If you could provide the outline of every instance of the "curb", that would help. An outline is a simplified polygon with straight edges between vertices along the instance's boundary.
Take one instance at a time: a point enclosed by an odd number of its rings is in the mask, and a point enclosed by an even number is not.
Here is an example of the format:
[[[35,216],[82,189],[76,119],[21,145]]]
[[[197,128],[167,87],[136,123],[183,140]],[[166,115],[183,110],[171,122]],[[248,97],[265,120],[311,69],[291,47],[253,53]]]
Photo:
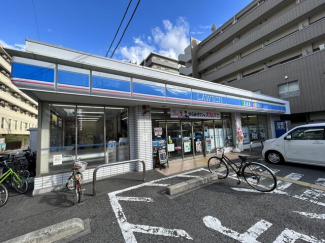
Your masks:
[[[63,240],[79,233],[85,230],[85,224],[83,220],[79,218],[74,218],[69,220],[61,222],[57,224],[46,227],[29,233],[15,238],[4,242],[2,243],[33,243],[31,242],[44,243],[55,242]]]
[[[214,181],[218,180],[218,175],[214,173],[192,179],[185,182],[181,182],[174,185],[168,186],[166,189],[166,194],[172,196],[179,194],[192,189]]]

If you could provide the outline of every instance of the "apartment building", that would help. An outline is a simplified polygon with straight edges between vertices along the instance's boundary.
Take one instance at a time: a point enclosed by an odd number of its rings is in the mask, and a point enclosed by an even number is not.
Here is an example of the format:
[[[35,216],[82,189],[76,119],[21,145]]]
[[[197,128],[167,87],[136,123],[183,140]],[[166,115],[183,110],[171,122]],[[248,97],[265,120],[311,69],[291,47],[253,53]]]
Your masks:
[[[7,52],[3,48],[0,43],[0,137],[6,138],[7,146],[9,143],[7,142],[20,142],[16,139],[21,140],[23,137],[18,135],[26,135],[25,137],[29,135],[28,129],[33,127],[37,127],[37,116],[38,112],[37,107],[37,102],[32,99],[27,95],[21,91],[12,83],[10,79],[11,67],[11,58]]]
[[[191,37],[191,45],[185,49],[185,54],[179,55],[180,69],[180,74],[197,78],[280,98],[290,101],[291,115],[281,115],[280,119],[289,119],[294,125],[303,124],[309,122],[325,121],[325,4],[325,0],[254,0],[201,42]]]
[[[168,72],[177,74],[179,73],[178,60],[161,55],[157,53],[151,52],[147,57],[147,58],[143,60],[140,64],[142,66],[150,67],[155,69]]]

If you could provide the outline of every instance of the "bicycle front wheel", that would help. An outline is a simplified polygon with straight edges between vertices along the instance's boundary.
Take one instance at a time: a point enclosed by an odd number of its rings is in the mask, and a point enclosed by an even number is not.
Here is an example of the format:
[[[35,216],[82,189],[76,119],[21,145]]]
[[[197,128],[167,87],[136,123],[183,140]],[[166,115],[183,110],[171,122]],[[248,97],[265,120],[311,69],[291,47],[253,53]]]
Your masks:
[[[8,193],[7,189],[4,185],[0,184],[0,207],[4,206],[7,202],[8,198]]]
[[[208,167],[210,172],[213,173],[217,173],[219,179],[224,179],[228,176],[229,172],[229,169],[226,163],[221,159],[217,157],[211,157],[208,161]]]
[[[249,185],[253,188],[259,191],[264,192],[270,192],[274,190],[276,188],[277,184],[276,176],[274,174],[269,168],[259,163],[255,162],[248,162],[243,168],[242,172],[244,178]]]

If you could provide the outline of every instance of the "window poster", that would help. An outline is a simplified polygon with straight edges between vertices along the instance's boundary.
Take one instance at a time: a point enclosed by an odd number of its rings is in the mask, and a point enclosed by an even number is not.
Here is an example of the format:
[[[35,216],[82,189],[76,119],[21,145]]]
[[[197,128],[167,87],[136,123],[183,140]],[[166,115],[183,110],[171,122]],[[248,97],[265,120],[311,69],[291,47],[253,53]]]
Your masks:
[[[175,150],[175,145],[173,142],[172,144],[168,144],[168,152],[174,152]]]
[[[198,153],[202,152],[202,145],[201,141],[196,141],[196,152]]]
[[[62,163],[62,155],[53,155],[53,165],[61,165]]]
[[[185,153],[190,152],[191,152],[191,142],[189,141],[184,141],[184,151]]]

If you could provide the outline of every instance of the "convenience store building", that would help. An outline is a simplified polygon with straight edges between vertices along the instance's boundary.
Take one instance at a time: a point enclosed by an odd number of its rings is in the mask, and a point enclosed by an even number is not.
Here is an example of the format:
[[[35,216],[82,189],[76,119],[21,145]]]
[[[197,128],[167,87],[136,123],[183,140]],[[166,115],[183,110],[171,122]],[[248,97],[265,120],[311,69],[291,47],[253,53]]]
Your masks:
[[[236,142],[236,118],[244,134],[244,141],[238,145],[240,149],[248,148],[251,141],[257,141],[275,137],[274,121],[279,120],[280,114],[291,114],[288,101],[243,90],[196,79],[110,59],[31,40],[26,40],[26,51],[7,50],[12,57],[12,82],[31,97],[38,101],[39,107],[38,127],[37,172],[35,182],[34,195],[63,187],[67,179],[72,162],[71,158],[64,155],[75,155],[88,163],[88,168],[84,173],[84,180],[91,180],[94,168],[101,164],[140,158],[145,161],[147,171],[154,168],[154,155],[158,145],[162,145],[166,147],[170,161],[207,156],[215,152],[216,148],[224,146],[224,139],[229,136],[234,146]],[[127,164],[107,167],[98,173],[99,178],[142,169],[142,165]]]

